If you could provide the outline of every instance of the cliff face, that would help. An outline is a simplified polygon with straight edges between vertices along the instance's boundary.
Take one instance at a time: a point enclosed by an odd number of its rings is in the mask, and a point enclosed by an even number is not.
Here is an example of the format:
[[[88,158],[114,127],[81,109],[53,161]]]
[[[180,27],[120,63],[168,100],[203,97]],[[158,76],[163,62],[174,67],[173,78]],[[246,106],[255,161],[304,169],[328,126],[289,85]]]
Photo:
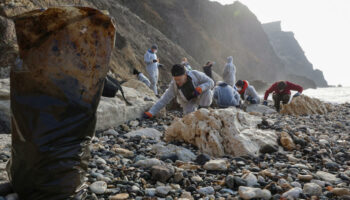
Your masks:
[[[269,42],[268,38],[254,14],[250,12],[248,8],[242,4],[238,2],[228,6],[223,6],[218,3],[200,0],[172,0],[168,1],[158,0],[142,0],[138,1],[122,0],[117,0],[143,19],[159,30],[170,39],[182,47],[202,65],[209,60],[213,60],[217,62],[216,67],[213,69],[221,75],[226,61],[226,57],[230,55],[234,55],[234,61],[237,67],[238,77],[241,79],[272,81],[285,78],[285,72],[284,65],[275,53]]]
[[[306,57],[304,52],[298,42],[295,38],[293,32],[285,32],[281,30],[281,22],[273,22],[271,23],[263,24],[263,27],[269,38],[272,46],[277,54],[281,59],[286,67],[286,71],[290,78],[296,75],[299,76],[303,76],[315,82],[316,86],[320,87],[324,87],[328,86],[327,82],[324,77],[322,72],[319,70],[314,70],[312,65]]]
[[[321,71],[313,70],[295,39],[278,46],[275,41],[276,37],[272,37],[269,31],[264,30],[254,14],[250,12],[248,8],[239,2],[225,6],[218,3],[205,0],[87,0],[15,0],[11,1],[0,0],[0,77],[6,77],[9,68],[14,62],[17,52],[15,33],[11,17],[29,10],[52,6],[68,5],[89,6],[108,11],[115,19],[116,27],[116,43],[110,64],[112,72],[122,79],[129,80],[132,76],[131,69],[136,68],[145,73],[145,66],[143,62],[143,56],[146,51],[153,43],[157,43],[159,47],[158,55],[165,68],[160,70],[160,81],[167,84],[170,80],[170,69],[173,64],[180,62],[182,57],[187,57],[193,68],[198,69],[209,60],[217,61],[213,71],[222,75],[227,56],[233,55],[237,70],[237,79],[260,80],[269,83],[277,80],[286,79],[297,82],[307,87],[323,86],[327,84],[324,79]],[[282,49],[293,56],[286,57],[281,56]],[[303,55],[305,59],[300,63],[296,63]],[[269,33],[270,41],[265,31]]]
[[[18,0],[13,3],[5,1],[1,2],[0,11],[0,52],[10,52],[9,49],[11,50],[12,59],[10,60],[3,54],[0,55],[0,66],[4,71],[8,71],[8,66],[12,65],[17,54],[16,40],[14,27],[6,24],[14,24],[10,18],[23,12],[44,7],[68,5],[85,6],[95,7],[101,10],[107,10],[111,16],[115,18],[116,32],[116,42],[113,54],[110,62],[111,70],[114,74],[122,79],[130,79],[132,76],[132,68],[136,68],[145,73],[145,67],[143,61],[143,55],[153,43],[157,43],[160,49],[158,55],[162,64],[166,67],[160,70],[160,80],[164,83],[168,83],[170,79],[170,67],[183,57],[187,57],[194,66],[200,66],[184,49],[167,38],[165,35],[130,11],[112,0],[91,0],[87,1],[73,0],[60,1],[52,0]],[[3,73],[2,77],[6,77],[7,73]]]

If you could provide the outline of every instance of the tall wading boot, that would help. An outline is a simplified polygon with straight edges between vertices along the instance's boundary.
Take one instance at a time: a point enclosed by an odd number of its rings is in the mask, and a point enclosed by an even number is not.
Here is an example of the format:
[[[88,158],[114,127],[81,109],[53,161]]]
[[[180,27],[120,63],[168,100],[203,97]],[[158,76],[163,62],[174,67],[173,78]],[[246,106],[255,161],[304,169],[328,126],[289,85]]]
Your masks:
[[[95,9],[83,7],[58,7],[31,11],[14,18],[19,49],[19,56],[15,66],[11,69],[10,80],[11,85],[12,155],[7,168],[10,181],[14,191],[18,193],[20,200],[47,200],[84,199],[84,190],[86,186],[84,180],[90,156],[89,145],[94,134],[96,123],[96,112],[101,96],[104,80],[109,69],[109,60],[114,46],[115,28],[110,17]]]
[[[280,112],[280,108],[281,96],[278,94],[274,93],[273,95],[274,107],[275,107],[277,112]]]

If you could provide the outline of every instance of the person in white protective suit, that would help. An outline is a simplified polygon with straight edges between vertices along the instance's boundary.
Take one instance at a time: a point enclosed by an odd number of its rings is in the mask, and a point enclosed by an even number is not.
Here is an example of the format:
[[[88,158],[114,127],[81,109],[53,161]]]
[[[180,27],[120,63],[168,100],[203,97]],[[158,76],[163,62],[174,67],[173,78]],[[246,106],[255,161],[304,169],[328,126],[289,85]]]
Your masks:
[[[223,76],[224,82],[233,87],[235,86],[236,72],[236,68],[234,64],[233,63],[233,58],[234,57],[230,56],[227,58],[227,62],[224,69]]]
[[[154,92],[156,96],[158,96],[158,92],[157,85],[159,73],[158,69],[159,63],[159,59],[157,58],[157,54],[158,46],[154,44],[145,54],[144,57],[144,61],[146,64],[146,70],[150,78],[150,83],[151,81],[150,87]]]

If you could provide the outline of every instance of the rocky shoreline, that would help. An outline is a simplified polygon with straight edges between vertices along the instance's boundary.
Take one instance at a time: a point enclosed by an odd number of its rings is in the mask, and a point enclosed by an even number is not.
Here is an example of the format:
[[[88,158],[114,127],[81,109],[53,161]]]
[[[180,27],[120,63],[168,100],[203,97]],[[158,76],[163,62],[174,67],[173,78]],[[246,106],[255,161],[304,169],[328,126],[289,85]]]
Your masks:
[[[89,166],[88,175],[86,179],[89,185],[89,199],[203,199],[350,199],[350,133],[350,104],[334,105],[333,110],[326,115],[318,115],[296,116],[275,114],[267,114],[261,117],[263,122],[257,127],[267,130],[275,130],[278,136],[278,146],[267,147],[257,156],[243,156],[237,157],[230,155],[215,157],[203,154],[195,146],[182,142],[174,141],[166,144],[163,139],[165,131],[176,117],[181,117],[181,113],[176,111],[168,112],[167,116],[150,120],[133,120],[115,128],[104,131],[98,131],[92,141],[91,148],[92,157]],[[1,166],[4,166],[10,155],[9,143],[9,135],[0,135],[8,139],[2,139],[1,150]],[[1,167],[1,181],[5,181],[4,167]]]

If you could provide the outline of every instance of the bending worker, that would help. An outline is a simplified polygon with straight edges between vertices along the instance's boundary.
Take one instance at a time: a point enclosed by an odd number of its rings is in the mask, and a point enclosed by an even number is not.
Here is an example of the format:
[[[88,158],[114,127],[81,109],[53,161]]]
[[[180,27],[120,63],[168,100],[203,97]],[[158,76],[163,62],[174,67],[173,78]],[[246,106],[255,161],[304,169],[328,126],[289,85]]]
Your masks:
[[[220,109],[221,108],[226,108],[232,106],[239,106],[240,104],[240,96],[236,90],[232,87],[231,86],[224,82],[219,81],[217,86],[214,89],[214,97],[213,97]]]
[[[134,75],[136,75],[138,80],[142,82],[149,87],[150,87],[151,84],[149,80],[144,74],[140,72],[136,69],[134,69],[133,72]]]
[[[243,101],[244,99],[245,103],[252,104],[259,104],[260,102],[260,98],[257,93],[254,87],[254,86],[248,84],[250,83],[246,80],[238,80],[236,84],[237,89],[241,96],[241,97]]]
[[[207,76],[203,73],[196,70],[187,71],[184,66],[179,64],[175,64],[172,68],[171,71],[173,79],[169,85],[169,87],[162,96],[156,103],[148,112],[145,112],[144,117],[149,118],[153,117],[173,99],[176,97],[178,102],[183,109],[183,113],[187,114],[194,111],[199,107],[207,107],[211,106],[213,94],[211,90],[214,86],[214,82]]]
[[[288,104],[291,94],[291,90],[299,91],[292,97],[296,97],[300,96],[303,90],[304,89],[300,86],[287,81],[281,81],[274,83],[265,93],[263,105],[267,105],[267,99],[269,95],[269,94],[273,92],[273,95],[274,105],[278,113],[280,110],[280,102],[282,101],[283,104]]]

